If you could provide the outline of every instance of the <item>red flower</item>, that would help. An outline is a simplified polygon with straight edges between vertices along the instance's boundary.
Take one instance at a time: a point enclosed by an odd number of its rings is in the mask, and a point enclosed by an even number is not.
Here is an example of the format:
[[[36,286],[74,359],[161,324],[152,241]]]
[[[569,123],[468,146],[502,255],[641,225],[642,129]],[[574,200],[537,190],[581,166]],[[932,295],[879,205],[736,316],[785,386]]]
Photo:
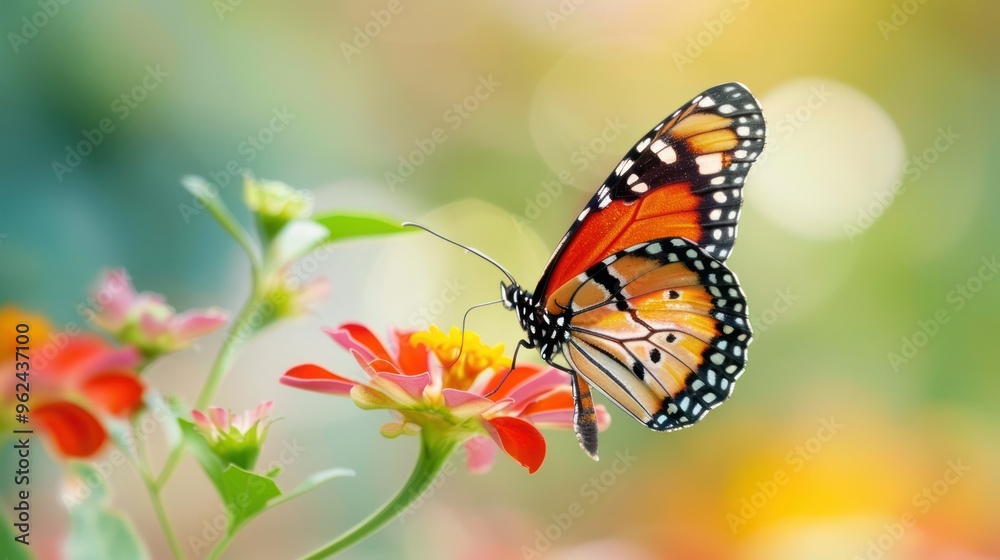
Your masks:
[[[140,353],[132,347],[115,348],[98,336],[91,334],[81,334],[71,338],[49,361],[38,361],[38,368],[30,372],[31,392],[28,415],[33,426],[50,439],[59,454],[73,458],[84,458],[96,454],[107,440],[107,433],[100,419],[104,415],[126,418],[135,412],[141,404],[144,387],[133,369],[141,360]]]
[[[513,370],[500,389],[491,395],[509,369],[510,360],[503,355],[503,345],[490,347],[483,344],[476,333],[466,332],[463,350],[460,331],[454,327],[448,335],[434,327],[424,332],[392,332],[390,350],[366,327],[358,324],[345,324],[339,328],[325,330],[338,344],[349,350],[368,375],[368,379],[363,382],[340,376],[314,364],[302,364],[291,369],[280,379],[283,384],[324,393],[351,397],[358,406],[367,409],[383,408],[393,410],[401,420],[383,426],[382,433],[388,437],[428,430],[438,430],[465,442],[468,468],[474,472],[485,472],[492,466],[498,446],[533,473],[541,466],[545,455],[545,441],[537,426],[573,428],[573,401],[568,374],[553,368],[523,363]],[[603,406],[597,406],[599,428],[605,429],[611,418]]]

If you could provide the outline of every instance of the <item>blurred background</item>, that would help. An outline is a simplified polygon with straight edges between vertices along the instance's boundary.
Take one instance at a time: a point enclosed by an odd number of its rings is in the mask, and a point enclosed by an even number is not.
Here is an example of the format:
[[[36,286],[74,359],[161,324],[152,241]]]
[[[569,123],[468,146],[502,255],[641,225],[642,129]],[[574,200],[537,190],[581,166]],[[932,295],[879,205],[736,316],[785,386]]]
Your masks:
[[[210,179],[244,222],[239,169],[312,191],[318,209],[370,209],[421,222],[499,259],[527,286],[533,286],[549,254],[586,200],[636,139],[683,102],[716,83],[741,80],[761,99],[769,125],[768,148],[751,173],[736,251],[729,262],[748,294],[755,337],[748,367],[731,400],[692,430],[653,434],[615,409],[598,464],[586,459],[569,432],[548,433],[548,459],[534,476],[504,456],[487,476],[449,475],[419,511],[344,554],[343,558],[906,559],[1000,559],[1000,419],[998,374],[1000,195],[987,176],[1000,158],[996,2],[722,0],[705,2],[568,0],[295,2],[53,2],[4,3],[0,60],[2,199],[0,216],[0,301],[46,315],[56,326],[85,323],[77,312],[103,268],[125,266],[139,289],[164,293],[178,309],[216,305],[235,311],[249,290],[246,258],[206,212],[195,212],[179,177],[194,173]],[[319,267],[335,291],[313,314],[267,331],[244,351],[216,401],[237,410],[274,398],[278,417],[261,460],[271,461],[292,441],[305,450],[281,474],[288,488],[315,470],[341,465],[359,472],[262,516],[233,543],[227,558],[286,558],[305,553],[359,520],[395,492],[412,468],[418,441],[378,436],[387,414],[361,411],[350,402],[277,385],[287,367],[310,360],[353,376],[358,367],[318,329],[352,320],[377,329],[457,325],[466,307],[497,297],[500,277],[491,267],[424,234],[343,244]],[[194,460],[187,459],[168,489],[167,507],[185,544],[222,510]],[[67,526],[57,463],[36,453],[32,528],[40,557],[54,557]],[[192,401],[223,338],[220,333],[150,369],[149,383]],[[138,477],[125,466],[112,473],[115,507],[129,513],[157,559],[169,553]],[[493,307],[472,314],[469,328],[512,349],[521,334],[512,315]],[[5,474],[0,490],[7,505],[15,488]],[[583,514],[563,522],[575,502]],[[14,456],[4,449],[4,473]]]

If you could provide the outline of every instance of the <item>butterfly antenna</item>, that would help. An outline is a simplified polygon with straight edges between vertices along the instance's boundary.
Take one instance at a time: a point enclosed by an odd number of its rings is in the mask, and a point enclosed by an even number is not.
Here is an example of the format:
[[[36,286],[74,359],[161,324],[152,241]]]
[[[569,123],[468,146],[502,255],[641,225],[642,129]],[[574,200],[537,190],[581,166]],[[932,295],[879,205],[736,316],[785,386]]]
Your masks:
[[[464,343],[467,318],[471,311],[475,309],[503,302],[500,299],[475,305],[474,305],[465,312],[463,316],[461,328],[461,340],[458,354],[456,356],[455,360],[443,367],[450,368],[459,360],[464,349]]]
[[[430,229],[422,225],[412,222],[405,222],[401,224],[404,227],[416,227],[441,239],[447,242],[463,249],[479,257],[493,265],[502,272],[513,285],[517,285],[516,281],[511,273],[496,261],[480,251],[474,248],[463,245],[442,235],[437,233]]]

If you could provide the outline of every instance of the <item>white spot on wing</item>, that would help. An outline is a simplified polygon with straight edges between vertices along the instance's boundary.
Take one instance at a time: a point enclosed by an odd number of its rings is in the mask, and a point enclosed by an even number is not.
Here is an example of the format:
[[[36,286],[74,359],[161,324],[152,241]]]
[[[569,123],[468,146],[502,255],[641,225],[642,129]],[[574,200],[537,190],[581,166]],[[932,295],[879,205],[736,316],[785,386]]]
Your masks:
[[[677,161],[677,155],[675,151],[672,147],[668,146],[657,153],[660,161],[666,164],[670,164]]]
[[[717,173],[723,169],[723,158],[721,153],[714,153],[698,156],[695,160],[699,167],[699,173],[703,175],[709,175]]]

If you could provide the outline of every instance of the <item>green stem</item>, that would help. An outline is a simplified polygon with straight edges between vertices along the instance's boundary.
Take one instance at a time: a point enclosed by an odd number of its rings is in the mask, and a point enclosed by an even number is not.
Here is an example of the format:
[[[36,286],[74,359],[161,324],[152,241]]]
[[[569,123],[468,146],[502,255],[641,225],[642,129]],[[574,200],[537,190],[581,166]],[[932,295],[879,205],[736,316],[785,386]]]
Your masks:
[[[169,545],[174,558],[178,560],[184,560],[184,554],[176,535],[171,524],[162,500],[161,491],[152,473],[151,463],[148,452],[142,438],[136,437],[135,441],[138,459],[133,463],[140,475],[146,488],[162,531]],[[137,415],[132,421],[133,434],[136,434]],[[124,449],[121,451],[128,456],[128,450]]]
[[[197,398],[194,409],[202,410],[210,404],[239,352],[254,334],[270,322],[273,309],[266,314],[263,310],[265,302],[256,289],[257,282],[254,282],[253,292],[241,310],[215,360],[204,385]],[[165,486],[182,459],[184,446],[179,444],[170,454],[156,482],[158,488]],[[261,315],[257,314],[260,309]]]
[[[206,560],[214,560],[220,557],[222,553],[227,547],[233,537],[234,536],[227,531],[216,545],[212,549],[209,554],[206,558]]]
[[[257,295],[256,285],[252,294],[240,312],[213,365],[205,384],[200,392],[194,405],[194,409],[203,409],[210,404],[238,353],[242,348],[257,331],[268,323],[270,318],[262,309],[263,298]],[[257,316],[258,309],[262,313]],[[256,319],[259,324],[253,324]]]
[[[311,560],[329,557],[359,542],[377,531],[404,512],[426,491],[461,441],[453,438],[437,436],[426,429],[422,431],[420,455],[409,478],[397,495],[370,516],[343,534],[304,557],[303,560]]]
[[[146,487],[148,491],[158,520],[172,552],[173,556],[178,560],[184,559],[184,553],[171,525],[161,498],[160,490],[157,486],[151,474],[147,472],[143,477]]]

